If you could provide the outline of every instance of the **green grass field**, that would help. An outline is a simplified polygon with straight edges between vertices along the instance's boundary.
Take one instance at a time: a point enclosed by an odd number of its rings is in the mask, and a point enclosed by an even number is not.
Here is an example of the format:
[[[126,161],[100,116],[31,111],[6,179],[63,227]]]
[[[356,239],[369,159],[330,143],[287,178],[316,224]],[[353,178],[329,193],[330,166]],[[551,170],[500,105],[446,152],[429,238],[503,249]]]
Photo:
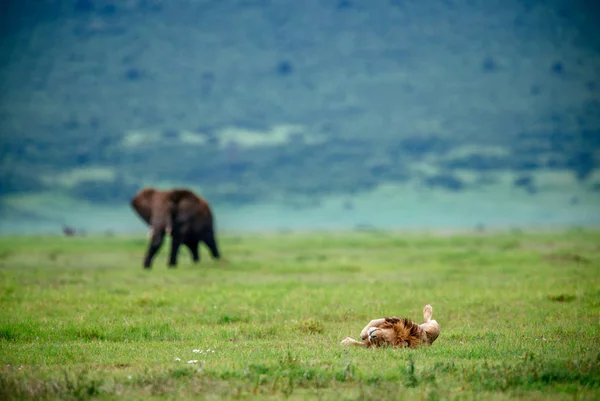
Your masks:
[[[147,240],[143,237],[0,237],[0,399],[49,398],[74,399],[198,399],[241,398],[434,400],[453,399],[600,399],[600,231],[572,230],[557,232],[520,232],[485,234],[413,234],[377,231],[309,234],[228,235],[220,238],[227,264],[213,263],[204,247],[202,263],[194,266],[183,249],[178,269],[167,269],[165,247],[150,272],[140,267]],[[443,332],[432,347],[413,350],[343,348],[339,342],[348,335],[356,338],[364,325],[374,318],[391,315],[404,316],[421,322],[424,304],[430,303]]]

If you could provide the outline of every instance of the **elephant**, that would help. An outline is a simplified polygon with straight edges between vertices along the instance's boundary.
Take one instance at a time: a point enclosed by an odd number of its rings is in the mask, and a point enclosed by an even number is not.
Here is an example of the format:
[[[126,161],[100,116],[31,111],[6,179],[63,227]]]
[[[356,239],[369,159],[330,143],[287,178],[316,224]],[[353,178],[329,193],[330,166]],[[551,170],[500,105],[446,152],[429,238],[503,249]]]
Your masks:
[[[154,257],[162,245],[165,235],[170,234],[172,238],[170,254],[168,265],[173,268],[177,266],[177,256],[179,247],[183,244],[190,249],[194,263],[200,262],[199,243],[204,242],[208,247],[214,260],[220,260],[221,257],[215,237],[213,216],[210,206],[204,199],[187,189],[174,189],[164,191],[148,187],[140,190],[130,201],[130,205],[137,213],[150,227],[149,237],[150,241],[143,263],[144,269],[150,269]]]

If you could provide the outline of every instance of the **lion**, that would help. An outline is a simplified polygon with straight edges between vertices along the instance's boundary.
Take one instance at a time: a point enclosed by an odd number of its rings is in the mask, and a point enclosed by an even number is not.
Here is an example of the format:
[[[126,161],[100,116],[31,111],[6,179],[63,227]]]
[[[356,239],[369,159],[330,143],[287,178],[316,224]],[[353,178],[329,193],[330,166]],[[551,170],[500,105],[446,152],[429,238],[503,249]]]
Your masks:
[[[369,348],[388,346],[400,348],[416,348],[422,345],[431,345],[438,337],[440,333],[440,326],[436,321],[431,319],[433,310],[432,305],[426,305],[423,310],[424,324],[419,324],[408,319],[395,317],[388,317],[372,320],[361,332],[360,336],[362,341],[355,340],[350,337],[346,337],[341,343],[341,345],[354,345]]]

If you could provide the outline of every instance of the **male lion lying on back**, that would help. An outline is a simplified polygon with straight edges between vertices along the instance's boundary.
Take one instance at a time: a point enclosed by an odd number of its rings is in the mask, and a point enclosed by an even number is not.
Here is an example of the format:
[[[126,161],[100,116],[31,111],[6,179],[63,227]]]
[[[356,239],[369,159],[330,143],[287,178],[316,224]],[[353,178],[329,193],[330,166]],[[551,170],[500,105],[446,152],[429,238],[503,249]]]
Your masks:
[[[389,346],[402,348],[406,347],[415,348],[421,345],[430,345],[436,340],[440,333],[440,326],[436,321],[431,319],[432,315],[432,306],[426,305],[423,310],[424,319],[424,323],[420,325],[405,318],[389,317],[373,320],[362,330],[360,336],[363,341],[361,342],[348,337],[341,342],[342,345],[353,345],[365,347],[374,347]]]

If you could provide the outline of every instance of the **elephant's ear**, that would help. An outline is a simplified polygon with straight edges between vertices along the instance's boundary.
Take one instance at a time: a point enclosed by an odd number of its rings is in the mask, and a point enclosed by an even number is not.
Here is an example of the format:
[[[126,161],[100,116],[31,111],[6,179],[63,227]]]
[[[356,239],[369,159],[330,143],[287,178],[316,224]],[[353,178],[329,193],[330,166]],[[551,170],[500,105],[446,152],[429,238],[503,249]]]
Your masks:
[[[151,188],[144,188],[137,193],[130,203],[132,207],[138,214],[147,224],[151,224],[152,214],[152,203],[155,192],[155,190]]]

